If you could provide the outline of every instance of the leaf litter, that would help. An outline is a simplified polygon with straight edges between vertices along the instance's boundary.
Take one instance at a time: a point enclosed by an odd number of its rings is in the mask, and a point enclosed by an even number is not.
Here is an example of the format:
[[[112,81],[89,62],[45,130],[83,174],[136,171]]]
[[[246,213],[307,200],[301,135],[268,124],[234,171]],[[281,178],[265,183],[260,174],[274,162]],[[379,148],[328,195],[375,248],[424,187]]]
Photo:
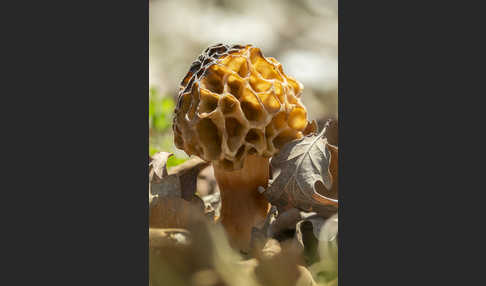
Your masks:
[[[336,137],[332,145],[328,140],[330,120],[318,134],[315,122],[304,138],[287,143],[278,154],[271,159],[271,178],[268,189],[259,189],[273,206],[262,228],[254,228],[252,234],[252,251],[246,255],[238,252],[230,247],[222,227],[216,222],[218,215],[216,211],[220,205],[220,196],[218,190],[198,192],[201,171],[213,168],[209,164],[198,158],[194,158],[167,171],[167,160],[173,154],[165,152],[156,153],[150,160],[149,169],[149,193],[150,209],[149,229],[150,285],[228,285],[232,286],[245,285],[253,286],[274,285],[337,285],[337,207],[338,203],[337,164],[338,150]],[[337,128],[338,123],[334,122],[333,128]]]

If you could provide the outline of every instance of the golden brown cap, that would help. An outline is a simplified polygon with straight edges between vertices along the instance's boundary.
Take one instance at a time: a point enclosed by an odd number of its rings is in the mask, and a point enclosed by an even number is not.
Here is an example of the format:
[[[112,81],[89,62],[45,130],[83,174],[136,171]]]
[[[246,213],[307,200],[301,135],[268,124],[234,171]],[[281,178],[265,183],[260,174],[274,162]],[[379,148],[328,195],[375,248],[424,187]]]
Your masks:
[[[208,48],[192,64],[188,73],[181,82],[178,101],[175,111],[173,125],[175,145],[190,155],[194,154],[229,171],[241,169],[246,154],[258,154],[265,157],[273,156],[286,142],[301,138],[308,123],[307,112],[300,99],[303,89],[303,85],[283,72],[281,64],[273,58],[265,58],[259,49],[250,45],[243,46],[237,45],[231,46],[219,44]]]

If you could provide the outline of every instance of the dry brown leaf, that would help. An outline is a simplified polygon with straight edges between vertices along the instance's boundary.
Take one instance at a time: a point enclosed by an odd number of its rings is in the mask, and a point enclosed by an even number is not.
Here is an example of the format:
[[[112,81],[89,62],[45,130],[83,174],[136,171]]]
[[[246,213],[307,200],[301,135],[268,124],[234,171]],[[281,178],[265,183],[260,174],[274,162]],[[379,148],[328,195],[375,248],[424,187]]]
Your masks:
[[[262,191],[266,198],[280,209],[288,209],[289,205],[305,211],[315,211],[325,216],[329,216],[336,212],[338,203],[337,199],[326,197],[319,193],[316,188],[323,188],[331,191],[333,182],[329,168],[331,157],[330,147],[327,143],[327,139],[323,137],[327,129],[323,129],[319,134],[312,134],[298,140],[291,141],[284,146],[277,155],[272,158],[271,162],[272,178],[270,181],[269,188]]]
[[[329,198],[338,200],[338,167],[339,169],[338,162],[338,147],[334,146],[330,144],[326,144],[326,146],[330,152],[330,160],[329,169],[331,176],[331,188],[327,190],[321,182],[316,183],[315,187],[317,192],[322,195]],[[328,217],[336,212],[336,208],[328,208],[327,206],[317,205],[314,207],[314,211],[324,216],[324,217]]]
[[[196,189],[197,177],[200,170],[207,166],[209,163],[197,158],[189,160],[171,169],[169,174],[166,169],[166,163],[167,159],[172,154],[165,152],[161,152],[156,154],[151,164],[154,174],[157,167],[163,174],[161,178],[156,174],[150,182],[149,187],[151,196],[149,201],[150,203],[149,225],[152,227],[183,227],[187,226],[191,219],[195,217],[204,215],[205,205],[203,201],[195,195]]]
[[[153,180],[150,184],[150,190],[151,194],[155,196],[166,197],[178,197],[178,198],[182,197],[182,190],[180,180],[176,173],[165,177],[161,179],[157,179]],[[156,178],[156,176],[153,177]]]
[[[152,195],[175,197],[180,197],[191,202],[196,191],[197,183],[197,177],[200,171],[209,165],[209,163],[199,158],[193,158],[181,164],[174,167],[168,172],[166,168],[167,160],[173,154],[166,152],[158,152],[153,156],[153,160],[149,164],[149,178],[150,176],[149,188]]]
[[[149,166],[153,167],[151,169],[150,180],[156,179],[158,178],[154,178],[154,174],[159,178],[157,179],[162,179],[168,175],[166,167],[168,158],[172,156],[173,156],[173,154],[168,152],[158,152],[152,156],[152,160],[149,164]]]
[[[174,154],[166,152],[157,152],[153,157],[149,157],[149,202],[151,203],[154,197],[159,195],[162,196],[167,196],[180,197],[180,184],[176,176],[168,176],[166,166],[168,158]]]
[[[188,281],[183,278],[194,271],[194,267],[188,263],[186,256],[191,255],[190,247],[192,240],[190,233],[186,230],[182,229],[169,229],[149,228],[149,276],[150,284],[154,286],[171,285],[185,285],[186,281]]]
[[[224,237],[223,231],[220,226],[210,223],[204,219],[196,219],[187,226],[187,230],[175,229],[156,229],[152,228],[149,233],[150,242],[149,255],[149,277],[153,286],[172,285],[192,285],[193,280],[193,276],[197,273],[211,269],[220,274],[227,269],[221,269],[221,265],[227,266],[229,261],[236,261],[237,258],[228,256],[230,249],[228,244],[221,241]],[[219,285],[228,285],[226,284],[216,284]]]
[[[269,229],[269,236],[274,237],[285,231],[295,229],[296,225],[302,218],[301,211],[295,208],[290,208],[290,209],[280,212],[279,213],[275,220],[271,225]]]
[[[337,199],[338,191],[338,172],[339,168],[338,159],[339,158],[338,153],[338,147],[328,144],[328,148],[331,154],[331,159],[329,168],[331,175],[332,185],[329,196]]]
[[[154,195],[180,197],[189,201],[192,200],[193,196],[196,192],[197,182],[197,177],[200,171],[209,165],[209,163],[198,158],[193,158],[179,165],[175,166],[168,172],[166,171],[165,166],[161,163],[164,167],[163,168],[164,177],[160,179],[156,175],[151,182],[151,193]]]
[[[163,229],[157,229],[151,228],[149,231],[149,278],[151,285],[155,286],[170,285],[189,285],[188,277],[199,268],[191,262],[189,258],[192,254],[192,235],[185,230]]]
[[[338,120],[332,119],[328,119],[326,122],[324,127],[326,130],[325,136],[328,140],[329,144],[336,146],[338,146]]]
[[[204,216],[203,210],[199,203],[195,203],[189,202],[181,198],[173,197],[163,197],[157,196],[153,198],[149,208],[149,227],[158,228],[185,228],[195,219],[201,216]]]
[[[288,242],[280,244],[280,250],[276,253],[263,259],[259,260],[259,263],[255,269],[255,273],[259,282],[263,285],[287,286],[304,285],[316,285],[308,270],[304,267],[302,257],[300,252],[292,243]]]
[[[210,164],[210,163],[199,158],[195,157],[183,163],[172,168],[169,173],[169,176],[175,175],[179,178],[179,182],[181,190],[181,197],[186,200],[192,200],[194,195],[197,190],[197,178],[199,173]]]

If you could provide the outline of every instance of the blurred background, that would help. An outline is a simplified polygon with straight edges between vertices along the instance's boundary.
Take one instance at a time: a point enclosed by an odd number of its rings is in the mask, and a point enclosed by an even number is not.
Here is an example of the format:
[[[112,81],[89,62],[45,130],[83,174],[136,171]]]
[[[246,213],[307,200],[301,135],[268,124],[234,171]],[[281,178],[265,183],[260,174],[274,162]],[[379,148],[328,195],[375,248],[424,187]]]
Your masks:
[[[243,1],[225,0],[150,0],[149,38],[149,78],[150,92],[149,97],[150,155],[162,150],[174,153],[167,163],[169,167],[184,161],[187,157],[183,151],[174,148],[171,125],[172,114],[175,104],[180,81],[186,74],[192,62],[208,46],[219,43],[232,44],[252,44],[260,48],[266,57],[270,56],[276,58],[283,66],[285,73],[295,78],[304,85],[302,100],[307,108],[309,120],[317,120],[321,122],[328,118],[337,118],[338,106],[338,33],[337,0],[247,0]]]

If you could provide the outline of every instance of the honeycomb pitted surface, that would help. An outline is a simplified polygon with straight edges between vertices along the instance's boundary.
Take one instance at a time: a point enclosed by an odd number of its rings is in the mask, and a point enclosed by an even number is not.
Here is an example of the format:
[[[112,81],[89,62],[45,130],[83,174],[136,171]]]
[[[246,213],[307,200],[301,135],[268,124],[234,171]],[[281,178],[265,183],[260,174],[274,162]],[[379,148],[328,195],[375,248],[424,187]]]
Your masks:
[[[292,140],[301,138],[308,123],[306,109],[300,99],[303,89],[303,85],[283,72],[281,64],[271,57],[265,58],[259,49],[251,45],[242,46],[238,45],[231,46],[219,44],[207,48],[192,64],[189,71],[181,83],[178,100],[173,121],[174,141],[177,148],[182,149],[189,155],[196,155],[228,171],[242,169],[246,154],[257,154],[264,157],[271,157],[286,143]]]

